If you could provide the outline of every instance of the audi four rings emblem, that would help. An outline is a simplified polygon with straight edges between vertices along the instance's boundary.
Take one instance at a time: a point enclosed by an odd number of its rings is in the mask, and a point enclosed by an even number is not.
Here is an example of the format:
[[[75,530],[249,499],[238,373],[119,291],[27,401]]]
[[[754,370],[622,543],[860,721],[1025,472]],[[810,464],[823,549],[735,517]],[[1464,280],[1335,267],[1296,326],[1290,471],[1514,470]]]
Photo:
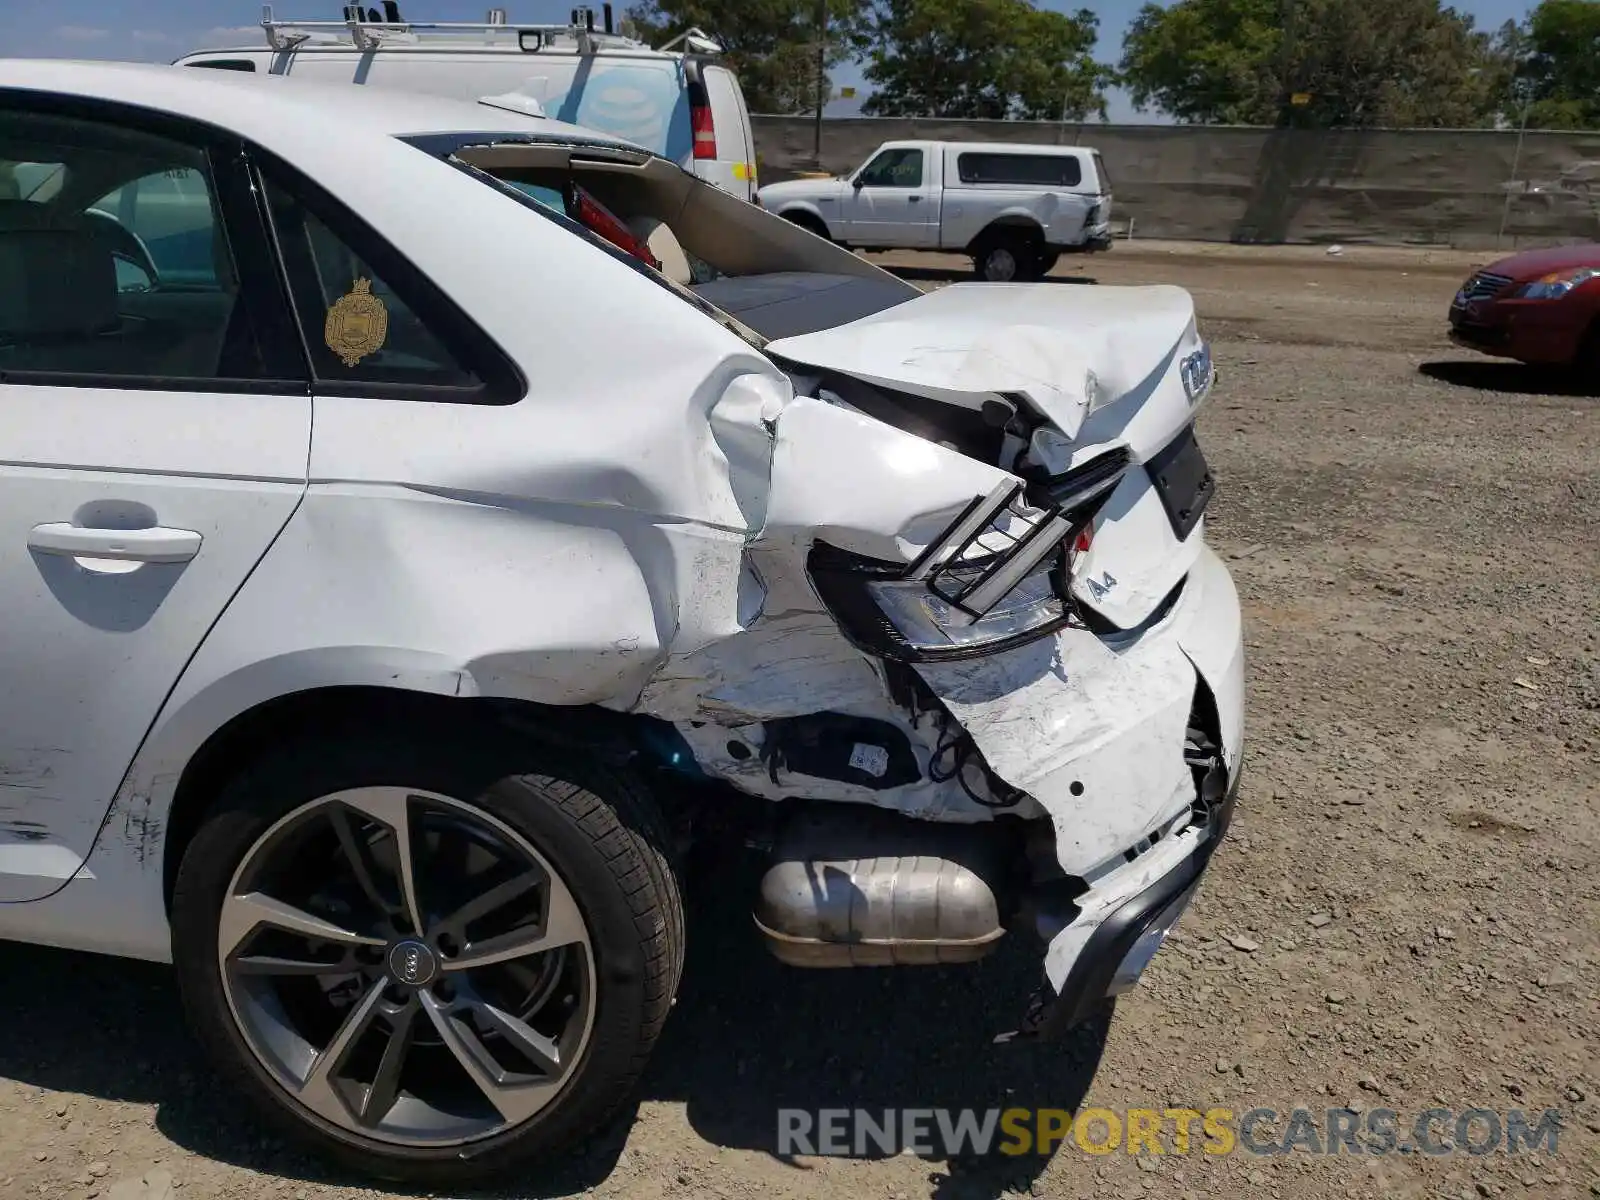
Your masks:
[[[389,960],[390,971],[396,980],[409,986],[422,986],[429,982],[435,973],[437,964],[433,954],[429,948],[420,942],[407,941],[397,944],[390,953]]]
[[[1191,405],[1195,404],[1209,388],[1213,379],[1213,372],[1209,344],[1203,342],[1201,347],[1187,356],[1180,362],[1179,371],[1185,392]]]

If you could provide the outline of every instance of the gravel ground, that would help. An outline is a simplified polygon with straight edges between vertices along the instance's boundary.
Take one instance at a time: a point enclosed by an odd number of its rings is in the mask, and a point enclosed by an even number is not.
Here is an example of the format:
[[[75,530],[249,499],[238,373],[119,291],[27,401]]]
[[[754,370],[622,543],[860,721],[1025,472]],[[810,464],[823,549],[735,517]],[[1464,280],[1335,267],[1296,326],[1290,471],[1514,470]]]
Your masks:
[[[1005,1195],[1200,1197],[1600,1196],[1600,522],[1600,401],[1523,370],[1454,351],[1443,338],[1444,307],[1473,259],[1450,251],[1242,251],[1139,243],[1056,270],[1059,286],[1174,281],[1193,290],[1222,375],[1200,428],[1221,483],[1210,536],[1231,563],[1245,604],[1250,657],[1249,770],[1234,831],[1175,937],[1107,1025],[1051,1048],[991,1047],[990,1035],[1015,1024],[1037,960],[1019,944],[970,969],[793,973],[766,959],[748,925],[739,872],[697,886],[684,991],[633,1111],[575,1157],[506,1196],[593,1195],[638,1200],[667,1195],[987,1198]],[[189,1039],[166,970],[9,945],[0,1074],[0,1197],[349,1197],[379,1194],[338,1180],[263,1134],[214,1084]],[[1049,1161],[831,1160],[774,1156],[775,1107],[874,1107],[1389,1107],[1408,1120],[1427,1108],[1560,1109],[1565,1125],[1556,1154],[1320,1156],[1088,1155],[1070,1142]],[[960,274],[953,259],[894,259],[930,287]]]

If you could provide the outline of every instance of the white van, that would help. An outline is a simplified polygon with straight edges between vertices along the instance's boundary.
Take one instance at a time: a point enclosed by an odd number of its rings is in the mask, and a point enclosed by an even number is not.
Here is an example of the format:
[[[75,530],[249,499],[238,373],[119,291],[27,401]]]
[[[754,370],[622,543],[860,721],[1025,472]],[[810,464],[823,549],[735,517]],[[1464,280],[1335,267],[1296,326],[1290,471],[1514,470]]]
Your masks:
[[[611,4],[605,4],[598,28],[593,9],[575,8],[567,25],[510,24],[503,9],[491,9],[485,23],[407,22],[391,0],[380,10],[346,6],[344,20],[275,20],[270,6],[263,8],[264,46],[199,50],[177,59],[175,65],[283,75],[325,82],[342,81],[474,101],[495,96],[501,103],[624,138],[671,159],[699,177],[748,201],[757,189],[754,140],[748,111],[736,75],[712,61],[721,46],[696,29],[657,50],[614,31]]]

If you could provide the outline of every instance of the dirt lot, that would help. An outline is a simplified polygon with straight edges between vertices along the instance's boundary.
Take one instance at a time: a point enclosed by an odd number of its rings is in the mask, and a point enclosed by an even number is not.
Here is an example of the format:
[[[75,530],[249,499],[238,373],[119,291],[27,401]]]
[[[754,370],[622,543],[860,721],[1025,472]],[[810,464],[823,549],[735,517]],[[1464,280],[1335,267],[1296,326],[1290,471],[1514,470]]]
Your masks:
[[[1248,774],[1238,820],[1181,930],[1108,1025],[1055,1048],[991,1047],[989,1036],[1014,1024],[1037,962],[1020,944],[972,969],[889,973],[789,973],[763,956],[740,905],[741,879],[699,881],[685,989],[634,1110],[570,1162],[508,1195],[799,1197],[1263,1197],[1600,1196],[1600,408],[1600,400],[1451,349],[1441,336],[1445,304],[1473,260],[1447,251],[1245,252],[1136,243],[1082,264],[1063,263],[1102,284],[1171,281],[1193,289],[1223,376],[1200,425],[1221,485],[1210,534],[1232,565],[1244,600],[1251,659]],[[377,1194],[340,1183],[263,1134],[213,1084],[191,1045],[165,970],[7,946],[0,1072],[0,1197],[346,1197]],[[776,1158],[775,1108],[900,1107],[1389,1107],[1407,1124],[1426,1108],[1560,1109],[1566,1122],[1557,1153],[1363,1157],[1086,1154],[1070,1142],[1049,1161],[953,1163],[904,1155],[867,1161]],[[906,259],[910,274],[941,283],[940,259]]]

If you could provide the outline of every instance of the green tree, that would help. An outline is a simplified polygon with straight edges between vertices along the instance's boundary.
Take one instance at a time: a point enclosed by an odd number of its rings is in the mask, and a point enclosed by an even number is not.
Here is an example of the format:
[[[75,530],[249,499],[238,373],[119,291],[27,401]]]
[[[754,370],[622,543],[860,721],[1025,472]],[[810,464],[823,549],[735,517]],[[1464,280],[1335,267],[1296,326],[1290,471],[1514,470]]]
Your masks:
[[[858,46],[866,61],[865,77],[875,87],[863,110],[872,115],[1010,119],[1082,119],[1090,113],[1105,114],[1105,89],[1114,74],[1091,57],[1097,34],[1097,17],[1087,9],[1070,14],[1037,9],[1030,0],[873,0],[861,25]]]
[[[1147,3],[1130,26],[1123,48],[1121,78],[1139,108],[1156,107],[1183,121],[1330,127],[1419,126],[1454,127],[1490,124],[1500,108],[1509,70],[1501,45],[1475,28],[1472,18],[1434,0],[1180,0],[1168,7]]]
[[[1529,102],[1528,125],[1539,128],[1579,129],[1600,128],[1600,0],[1543,0],[1531,13],[1525,30],[1516,30],[1519,53],[1516,81]],[[1521,120],[1520,104],[1508,105],[1507,118],[1514,122]]]
[[[795,114],[814,111],[819,93],[831,94],[831,80],[817,78],[818,0],[644,0],[626,13],[635,35],[655,46],[695,26],[719,40],[726,52],[724,60],[737,75],[750,110],[759,113]],[[823,0],[829,19],[824,59],[826,67],[835,67],[850,57],[861,9],[861,0]]]
[[[1156,107],[1181,122],[1236,124],[1274,124],[1284,98],[1278,67],[1282,47],[1281,0],[1179,0],[1169,8],[1147,3],[1134,19],[1124,39],[1120,76],[1138,109]]]

